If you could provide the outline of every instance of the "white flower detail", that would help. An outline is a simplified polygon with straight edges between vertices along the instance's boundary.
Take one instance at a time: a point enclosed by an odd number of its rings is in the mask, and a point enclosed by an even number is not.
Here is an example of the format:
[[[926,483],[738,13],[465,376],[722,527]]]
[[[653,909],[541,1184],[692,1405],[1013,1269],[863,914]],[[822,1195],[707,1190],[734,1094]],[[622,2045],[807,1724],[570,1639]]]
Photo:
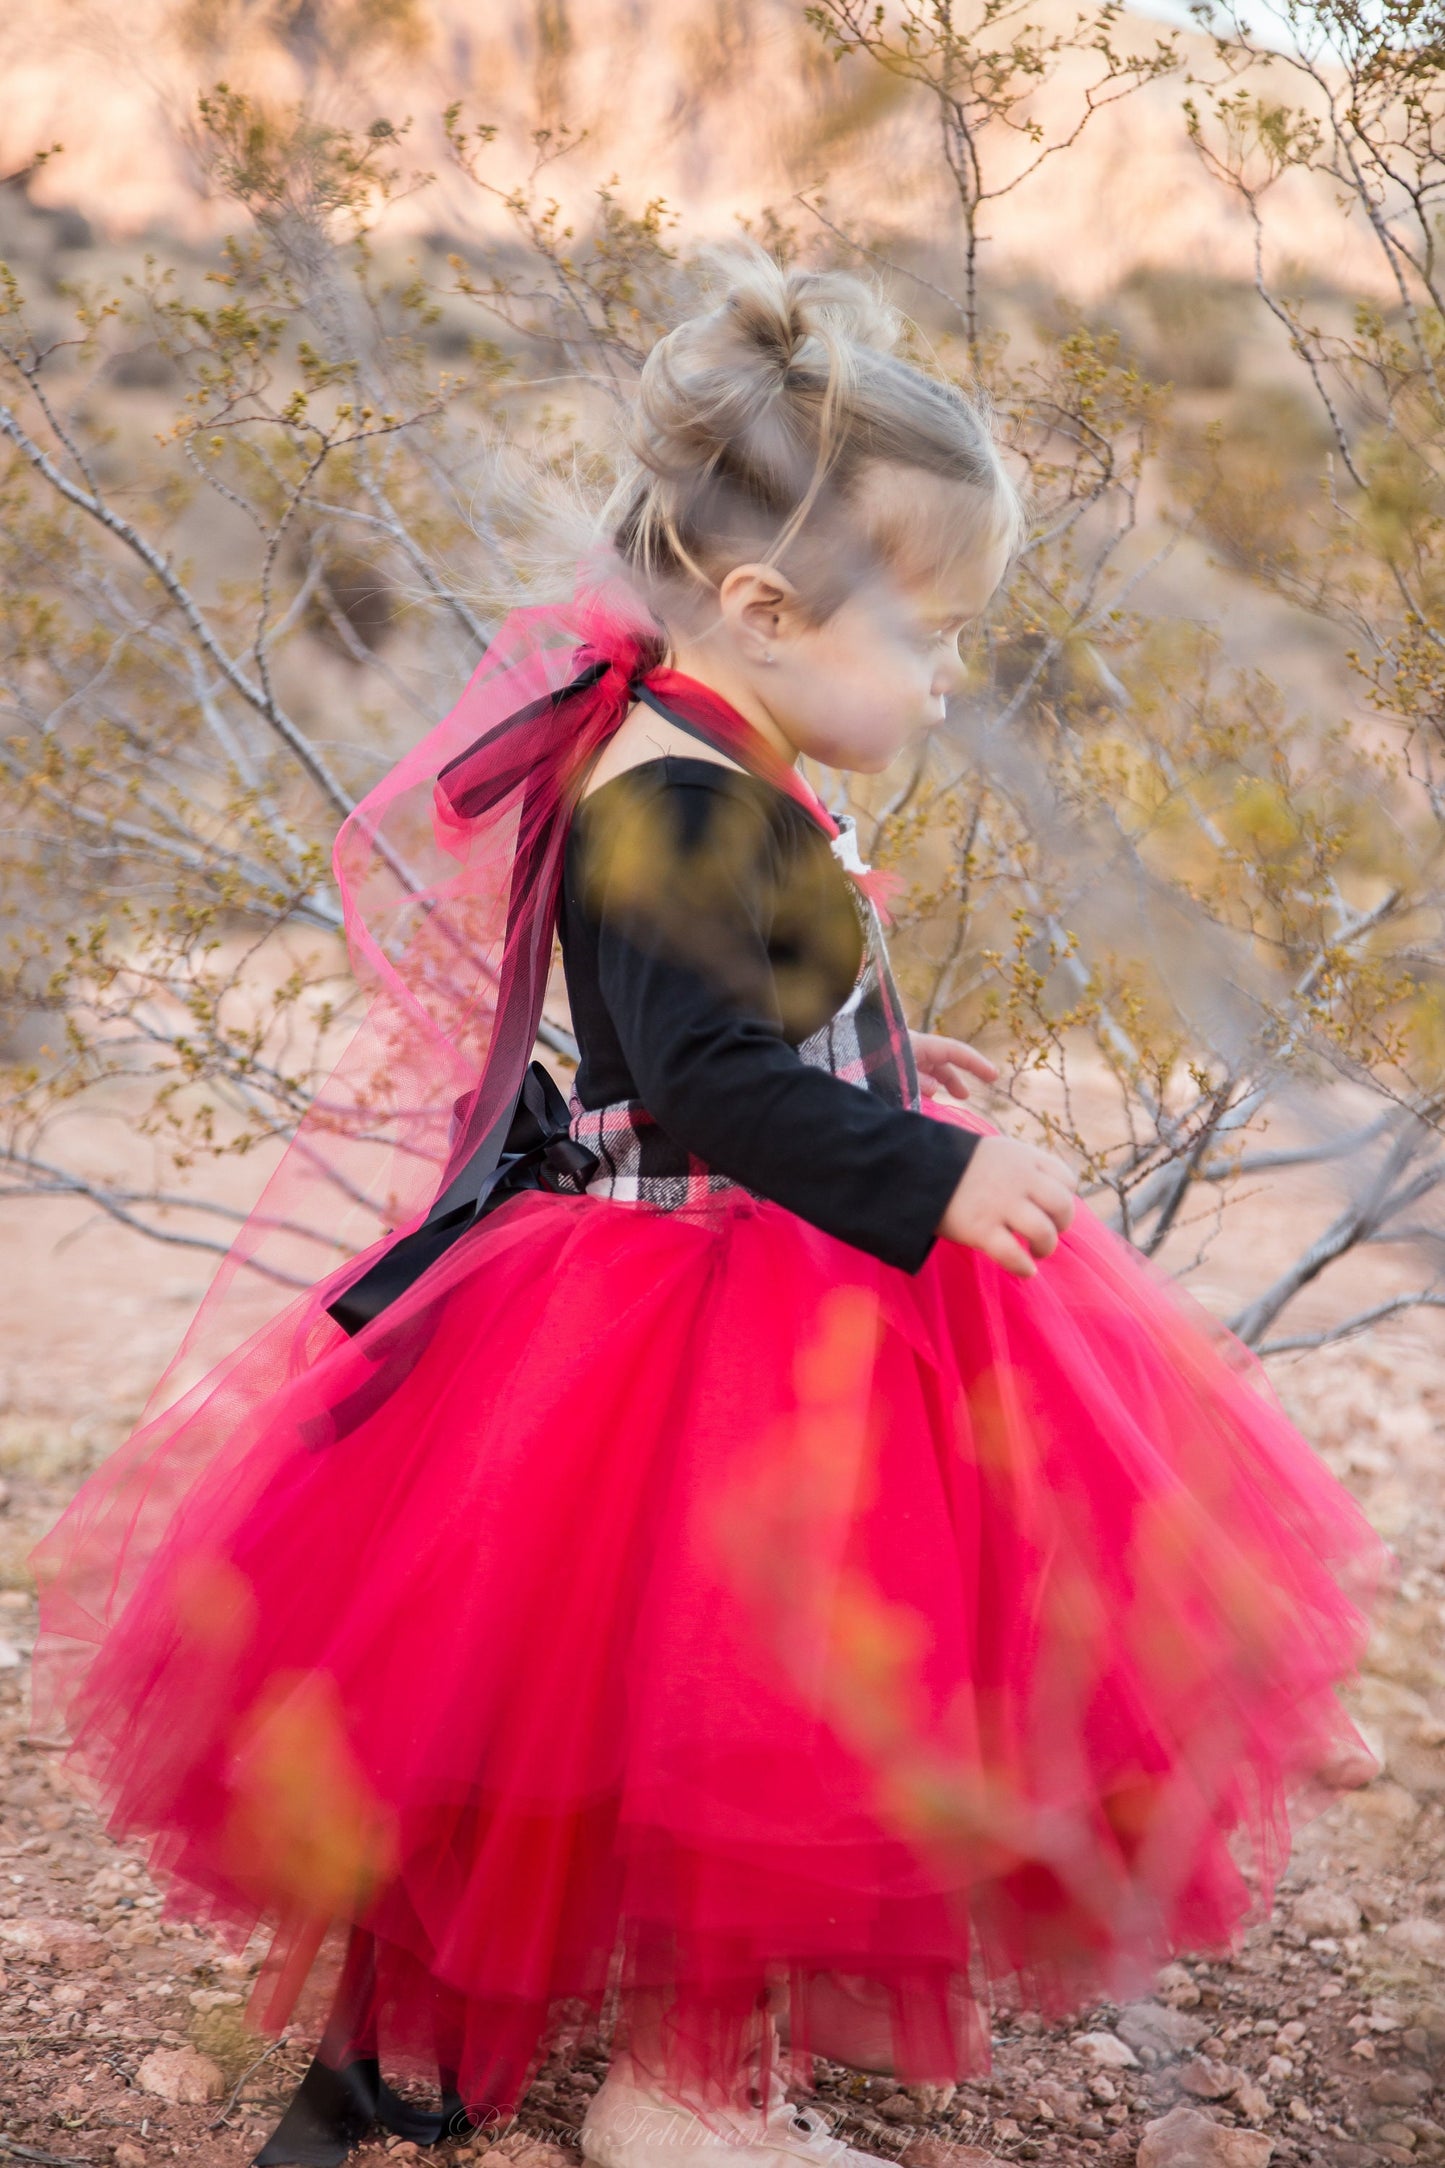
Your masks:
[[[855,818],[846,814],[840,817],[840,833],[830,840],[830,848],[846,871],[852,874],[867,873],[872,869],[863,862],[858,849]]]

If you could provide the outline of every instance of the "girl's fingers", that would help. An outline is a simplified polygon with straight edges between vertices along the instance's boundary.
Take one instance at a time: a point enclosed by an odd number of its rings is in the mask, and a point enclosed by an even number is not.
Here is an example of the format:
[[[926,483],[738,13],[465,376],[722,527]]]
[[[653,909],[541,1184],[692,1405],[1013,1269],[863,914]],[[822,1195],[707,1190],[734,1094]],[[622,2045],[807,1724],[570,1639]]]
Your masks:
[[[941,1074],[946,1068],[955,1066],[984,1082],[996,1081],[999,1073],[997,1067],[985,1056],[966,1042],[942,1035],[920,1033],[912,1034],[916,1058],[921,1062],[926,1061],[935,1072]]]
[[[1053,1176],[1036,1182],[1029,1192],[1030,1201],[1035,1204],[1045,1213],[1061,1233],[1070,1225],[1075,1209],[1075,1196]]]
[[[931,1099],[937,1097],[940,1089],[939,1083],[931,1071],[920,1066],[919,1071],[919,1087],[923,1096]]]
[[[1013,1233],[1026,1243],[1035,1258],[1048,1257],[1058,1247],[1059,1230],[1050,1214],[1031,1198],[1019,1201],[1009,1214],[1009,1224]]]
[[[1032,1256],[1019,1238],[1007,1227],[1001,1225],[976,1246],[1007,1271],[1018,1277],[1031,1277],[1037,1274],[1037,1267]]]
[[[1079,1185],[1078,1172],[1066,1162],[1051,1153],[1040,1153],[1035,1160],[1035,1175],[1049,1185],[1063,1188],[1071,1194],[1076,1193]]]
[[[949,1058],[980,1080],[987,1082],[997,1081],[999,1073],[997,1066],[985,1056],[965,1042],[948,1041]]]

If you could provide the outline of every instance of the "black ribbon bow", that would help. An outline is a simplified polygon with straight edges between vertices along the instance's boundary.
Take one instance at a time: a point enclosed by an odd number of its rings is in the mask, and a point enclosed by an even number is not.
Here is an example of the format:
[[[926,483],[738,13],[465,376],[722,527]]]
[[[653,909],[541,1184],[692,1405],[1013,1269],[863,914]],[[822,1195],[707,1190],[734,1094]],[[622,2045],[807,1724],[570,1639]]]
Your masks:
[[[472,1225],[511,1196],[532,1188],[557,1193],[579,1193],[600,1164],[599,1156],[570,1137],[568,1104],[540,1061],[528,1066],[504,1136],[498,1123],[482,1140],[466,1165],[436,1200],[422,1224],[396,1242],[326,1309],[348,1333],[356,1335],[419,1279]]]

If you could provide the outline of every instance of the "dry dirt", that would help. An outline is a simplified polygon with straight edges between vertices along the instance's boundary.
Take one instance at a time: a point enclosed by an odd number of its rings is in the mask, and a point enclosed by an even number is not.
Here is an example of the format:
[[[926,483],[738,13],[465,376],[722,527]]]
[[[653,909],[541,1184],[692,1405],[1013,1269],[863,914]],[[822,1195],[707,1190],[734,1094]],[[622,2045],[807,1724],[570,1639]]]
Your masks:
[[[1273,1380],[1291,1411],[1396,1550],[1402,1571],[1350,1703],[1384,1757],[1384,1773],[1303,1831],[1272,1920],[1254,1927],[1235,1956],[1170,1968],[1155,2003],[1128,2012],[1099,2007],[1059,2031],[1001,2019],[993,2075],[942,2099],[819,2063],[819,2096],[851,2143],[914,2168],[1003,2160],[1134,2162],[1146,2125],[1182,2101],[1211,2119],[1208,2156],[1147,2145],[1142,2168],[1196,2161],[1258,2168],[1265,2150],[1225,2141],[1262,2133],[1277,2164],[1445,2160],[1445,1464],[1435,1447],[1445,1415],[1445,1352],[1428,1313],[1347,1345],[1274,1362]],[[250,1967],[183,1926],[166,1924],[139,1857],[113,1845],[64,1781],[56,1753],[25,1742],[27,1660],[36,1622],[23,1558],[85,1472],[122,1436],[195,1305],[204,1270],[58,1205],[0,1209],[0,1279],[9,1291],[0,1347],[0,1877],[0,2161],[140,2167],[174,2158],[205,2168],[247,2161],[309,2055],[300,2037],[264,2052],[239,2023]],[[545,2139],[575,2159],[576,2124],[604,2065],[584,2054],[542,2070],[512,2129],[490,2136],[509,2155]],[[225,2077],[224,2095],[204,2105],[173,2105],[143,2088],[140,2066],[164,2048],[202,2050]],[[1247,1242],[1255,1276],[1298,1237],[1300,1202],[1260,1196]],[[1374,1266],[1340,1302],[1393,1281]],[[1209,1300],[1230,1268],[1218,1264],[1201,1290]]]

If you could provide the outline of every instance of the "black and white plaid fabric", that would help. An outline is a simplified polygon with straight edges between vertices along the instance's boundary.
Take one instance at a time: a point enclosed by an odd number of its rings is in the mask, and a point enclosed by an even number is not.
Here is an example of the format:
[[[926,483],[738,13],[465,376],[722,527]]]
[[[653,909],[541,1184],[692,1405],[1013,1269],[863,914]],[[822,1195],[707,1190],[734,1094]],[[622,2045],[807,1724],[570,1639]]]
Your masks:
[[[796,1049],[800,1058],[872,1093],[892,1106],[919,1109],[918,1078],[900,998],[890,970],[880,920],[872,900],[849,878],[848,889],[861,922],[864,939],[862,961],[848,1000]],[[597,1154],[601,1165],[587,1183],[587,1194],[674,1210],[701,1203],[710,1193],[743,1186],[710,1168],[662,1131],[639,1100],[620,1100],[592,1110],[583,1109],[574,1092],[570,1102],[570,1135]],[[833,849],[841,864],[857,863],[853,816],[843,815]]]

